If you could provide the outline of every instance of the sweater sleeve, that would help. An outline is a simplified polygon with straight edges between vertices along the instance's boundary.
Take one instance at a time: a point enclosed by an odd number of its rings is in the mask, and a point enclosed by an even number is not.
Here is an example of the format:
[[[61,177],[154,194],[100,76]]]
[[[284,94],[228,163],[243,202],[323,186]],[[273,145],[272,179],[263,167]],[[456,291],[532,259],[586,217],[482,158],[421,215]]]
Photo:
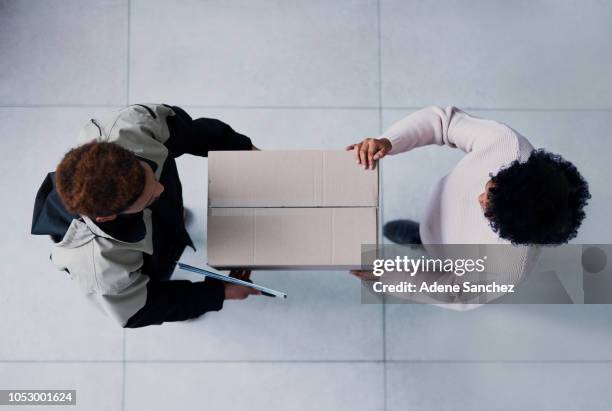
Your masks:
[[[207,279],[200,282],[193,282],[186,280],[154,281],[149,281],[147,285],[147,299],[145,305],[127,321],[124,328],[136,328],[151,325],[158,325],[164,322],[179,321],[195,318],[209,311],[218,311],[222,308],[224,300],[224,286],[222,282],[214,279]]]
[[[167,121],[170,131],[170,138],[164,143],[172,155],[176,157],[186,153],[199,156],[207,156],[209,151],[224,150],[252,150],[252,144],[250,138],[235,131],[227,124],[217,119],[203,118],[199,118],[194,120],[180,107],[172,106],[175,116],[168,117]]]
[[[413,113],[400,120],[389,128],[382,136],[390,141],[393,147],[388,154],[396,154],[408,151],[414,148],[432,144],[441,145],[446,145],[453,148],[458,148],[467,153],[483,149],[499,142],[510,139],[516,144],[517,137],[511,129],[503,124],[490,120],[482,119],[471,116],[455,107],[451,106],[444,109],[432,106]]]

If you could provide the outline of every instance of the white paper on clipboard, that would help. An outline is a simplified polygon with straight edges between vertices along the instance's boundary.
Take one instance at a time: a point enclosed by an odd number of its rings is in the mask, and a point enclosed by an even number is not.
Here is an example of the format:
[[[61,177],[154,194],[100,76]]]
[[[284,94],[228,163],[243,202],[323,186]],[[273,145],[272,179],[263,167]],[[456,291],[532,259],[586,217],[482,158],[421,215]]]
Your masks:
[[[185,270],[226,282],[244,286],[258,290],[264,295],[271,297],[287,299],[287,294],[282,292],[278,291],[256,284],[235,278],[229,276],[218,272],[212,268],[208,266],[204,269],[178,262],[179,268]]]

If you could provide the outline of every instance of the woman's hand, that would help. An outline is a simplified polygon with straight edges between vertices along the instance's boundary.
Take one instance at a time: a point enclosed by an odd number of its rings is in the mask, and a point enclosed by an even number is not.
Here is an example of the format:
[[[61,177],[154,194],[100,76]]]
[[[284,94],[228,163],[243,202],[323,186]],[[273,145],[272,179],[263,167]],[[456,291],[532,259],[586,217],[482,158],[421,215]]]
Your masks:
[[[345,149],[354,151],[355,157],[358,164],[363,165],[365,169],[369,168],[374,169],[378,160],[384,157],[392,148],[391,142],[385,138],[378,139],[372,138],[365,138],[362,142],[350,145]]]

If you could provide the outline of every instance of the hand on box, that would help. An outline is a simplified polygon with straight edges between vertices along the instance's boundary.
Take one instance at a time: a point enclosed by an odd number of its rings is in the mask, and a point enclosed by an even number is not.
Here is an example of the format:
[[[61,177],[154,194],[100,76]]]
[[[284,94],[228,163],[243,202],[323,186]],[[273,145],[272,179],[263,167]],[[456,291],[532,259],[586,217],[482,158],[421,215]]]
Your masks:
[[[365,138],[362,142],[350,145],[345,149],[349,151],[351,150],[354,152],[355,158],[358,164],[363,165],[365,169],[369,168],[374,169],[378,160],[384,157],[392,148],[391,142],[385,138],[378,139],[372,138]]]

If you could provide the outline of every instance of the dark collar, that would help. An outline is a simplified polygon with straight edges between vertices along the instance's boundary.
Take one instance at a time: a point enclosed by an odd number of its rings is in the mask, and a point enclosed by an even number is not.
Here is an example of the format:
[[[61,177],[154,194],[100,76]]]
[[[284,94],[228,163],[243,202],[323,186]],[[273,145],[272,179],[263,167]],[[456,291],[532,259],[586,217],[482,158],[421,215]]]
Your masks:
[[[146,228],[143,217],[143,212],[131,214],[119,214],[116,219],[106,222],[98,222],[94,221],[94,224],[107,234],[118,240],[126,242],[137,242],[143,240],[146,235]]]
[[[157,169],[157,164],[151,160],[139,156],[135,156],[139,159],[137,160],[143,161],[149,165],[152,169],[155,173]]]

